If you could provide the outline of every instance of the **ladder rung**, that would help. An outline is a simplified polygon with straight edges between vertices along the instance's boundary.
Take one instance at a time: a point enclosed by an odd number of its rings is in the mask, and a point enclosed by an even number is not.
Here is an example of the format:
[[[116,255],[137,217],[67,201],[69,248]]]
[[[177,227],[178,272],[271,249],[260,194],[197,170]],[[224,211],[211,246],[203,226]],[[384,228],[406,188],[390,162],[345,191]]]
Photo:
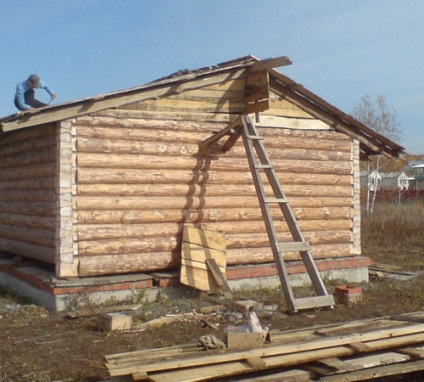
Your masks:
[[[268,164],[259,164],[254,166],[256,167],[254,168],[259,169],[270,169],[275,168],[272,165]]]
[[[309,251],[310,249],[309,243],[305,242],[293,242],[291,243],[279,243],[277,246],[279,252],[281,253],[290,252],[294,252]]]
[[[336,304],[332,295],[324,295],[322,296],[315,296],[303,298],[294,298],[293,303],[295,311],[305,309],[310,309],[324,307],[334,306]]]
[[[264,138],[260,136],[251,135],[247,135],[247,138],[253,140],[264,140]]]
[[[288,203],[288,200],[284,198],[265,198],[264,201],[266,203]]]

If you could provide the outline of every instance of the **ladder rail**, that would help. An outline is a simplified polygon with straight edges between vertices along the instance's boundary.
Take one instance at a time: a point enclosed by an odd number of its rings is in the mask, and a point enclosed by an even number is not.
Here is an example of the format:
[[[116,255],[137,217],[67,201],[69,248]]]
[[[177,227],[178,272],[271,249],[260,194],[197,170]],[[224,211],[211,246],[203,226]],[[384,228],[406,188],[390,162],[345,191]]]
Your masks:
[[[259,136],[255,126],[248,116],[244,115],[242,119],[242,136],[256,190],[274,258],[275,259],[284,295],[290,311],[295,312],[299,309],[303,309],[322,306],[334,306],[334,301],[333,297],[328,295],[326,288],[320,276],[315,263],[309,251],[309,245],[305,241],[294,216],[287,199],[280,185],[275,169],[270,160],[265,150],[263,143],[263,138]],[[315,298],[315,305],[312,297],[308,299],[308,304],[304,303],[305,299],[296,299],[290,286],[288,280],[288,274],[285,265],[282,253],[289,251],[299,252],[315,290],[319,298]],[[277,203],[279,206],[294,241],[294,244],[287,244],[288,249],[284,251],[284,243],[280,243],[277,234],[271,212],[270,213],[269,203]],[[261,177],[261,171],[264,171],[270,185],[274,194],[273,198],[267,197]],[[255,152],[259,162],[255,159]]]
[[[293,302],[295,298],[292,290],[289,285],[282,280],[288,280],[288,274],[284,264],[284,260],[275,244],[279,241],[272,221],[272,216],[269,207],[267,203],[260,203],[260,206],[270,243],[280,280],[284,295],[290,311],[294,311],[296,310]],[[257,168],[253,155],[247,155],[250,169],[254,180],[254,185],[258,196],[261,200],[265,200],[266,196],[263,184],[260,179],[260,175]],[[243,117],[243,127],[244,132],[242,135],[243,142],[247,153],[253,153],[254,150],[251,138],[248,133],[248,125]]]

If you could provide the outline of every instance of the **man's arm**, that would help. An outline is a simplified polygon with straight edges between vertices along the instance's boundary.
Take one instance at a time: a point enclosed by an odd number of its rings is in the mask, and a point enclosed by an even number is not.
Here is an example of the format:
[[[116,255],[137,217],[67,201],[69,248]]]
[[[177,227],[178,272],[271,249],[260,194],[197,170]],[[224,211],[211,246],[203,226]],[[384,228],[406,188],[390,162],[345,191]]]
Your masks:
[[[53,100],[56,98],[56,94],[53,92],[48,84],[42,81],[40,81],[40,88],[44,89],[51,97],[52,101]]]

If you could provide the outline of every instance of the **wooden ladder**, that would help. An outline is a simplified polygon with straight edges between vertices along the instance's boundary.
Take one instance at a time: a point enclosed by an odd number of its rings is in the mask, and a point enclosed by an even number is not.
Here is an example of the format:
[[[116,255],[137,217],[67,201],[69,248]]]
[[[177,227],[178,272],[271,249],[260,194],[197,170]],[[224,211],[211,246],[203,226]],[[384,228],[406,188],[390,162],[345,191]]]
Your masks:
[[[267,232],[284,294],[290,312],[294,313],[300,310],[324,307],[333,307],[335,304],[333,296],[328,294],[310,252],[309,244],[304,240],[291,209],[288,201],[279,183],[275,170],[268,157],[263,144],[263,138],[259,136],[256,128],[254,124],[246,114],[242,118],[242,137],[249,163]],[[285,266],[283,254],[289,252],[299,252],[317,295],[305,298],[295,298],[293,291],[289,282],[288,274]],[[294,241],[288,243],[279,241],[270,209],[270,204],[278,204]],[[272,189],[274,196],[270,197],[266,195],[261,176],[261,172],[264,172]]]

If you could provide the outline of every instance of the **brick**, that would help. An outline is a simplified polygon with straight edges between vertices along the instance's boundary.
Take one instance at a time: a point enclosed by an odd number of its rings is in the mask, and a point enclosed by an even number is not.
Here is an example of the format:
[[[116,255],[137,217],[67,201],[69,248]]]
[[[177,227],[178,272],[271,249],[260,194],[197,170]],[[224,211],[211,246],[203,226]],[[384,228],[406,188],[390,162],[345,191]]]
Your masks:
[[[343,304],[348,305],[360,302],[362,301],[362,288],[358,287],[351,287],[347,285],[342,285],[344,286],[337,286],[335,290],[334,297],[336,302]]]
[[[109,332],[117,330],[127,330],[132,328],[132,316],[126,314],[120,313],[109,313],[107,314],[103,314],[99,317],[98,321],[98,325],[99,329]]]

